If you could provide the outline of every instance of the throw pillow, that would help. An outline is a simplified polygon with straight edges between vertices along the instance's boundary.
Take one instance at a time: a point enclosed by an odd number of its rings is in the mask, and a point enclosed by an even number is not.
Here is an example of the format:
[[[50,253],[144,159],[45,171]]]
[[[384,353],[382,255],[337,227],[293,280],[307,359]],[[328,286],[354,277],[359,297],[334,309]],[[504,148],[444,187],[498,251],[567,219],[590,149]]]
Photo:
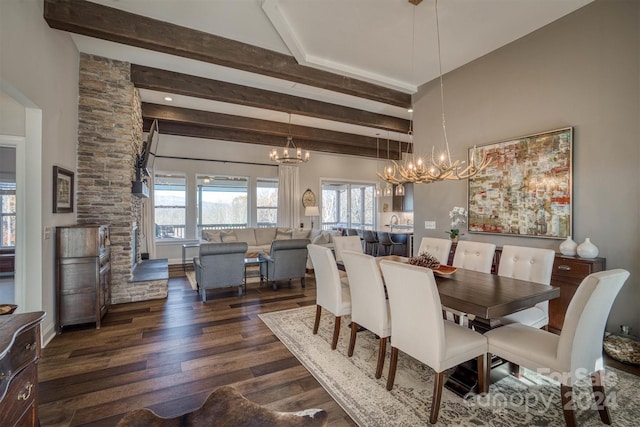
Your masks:
[[[221,234],[221,230],[203,230],[202,233],[202,238],[212,243],[222,243]]]
[[[226,231],[222,231],[221,236],[222,242],[237,242],[238,238],[234,230],[226,230]]]
[[[295,239],[310,239],[311,234],[311,230],[310,229],[304,230],[306,229],[294,229],[292,234],[292,238]]]
[[[312,240],[312,244],[317,244],[319,245],[326,244],[330,243],[328,234],[324,233],[320,233]]]
[[[292,237],[292,229],[288,228],[277,228],[276,233],[275,240],[290,240]]]

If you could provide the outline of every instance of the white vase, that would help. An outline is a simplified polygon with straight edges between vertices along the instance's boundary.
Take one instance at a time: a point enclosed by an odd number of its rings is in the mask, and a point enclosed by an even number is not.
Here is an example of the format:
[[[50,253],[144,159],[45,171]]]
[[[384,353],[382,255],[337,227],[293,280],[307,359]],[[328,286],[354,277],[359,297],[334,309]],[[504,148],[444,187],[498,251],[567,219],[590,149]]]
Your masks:
[[[584,242],[577,246],[577,253],[579,257],[586,258],[596,258],[599,252],[598,248],[590,241],[590,238],[586,238]]]
[[[578,246],[576,242],[572,240],[571,236],[569,236],[560,244],[559,249],[561,253],[562,254],[568,256],[575,256],[577,252],[577,246]]]

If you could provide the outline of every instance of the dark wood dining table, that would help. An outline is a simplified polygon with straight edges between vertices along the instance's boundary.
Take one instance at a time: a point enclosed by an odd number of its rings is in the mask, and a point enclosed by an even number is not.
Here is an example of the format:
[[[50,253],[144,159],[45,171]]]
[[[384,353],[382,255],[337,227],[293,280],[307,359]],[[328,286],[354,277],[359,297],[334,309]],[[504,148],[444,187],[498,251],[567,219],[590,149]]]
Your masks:
[[[472,324],[476,331],[483,333],[501,325],[499,318],[533,306],[538,303],[560,297],[560,288],[528,281],[458,268],[452,274],[442,274],[434,273],[439,295],[443,306],[468,314],[475,315]],[[463,384],[449,385],[450,389],[459,394],[463,395],[471,391],[487,392],[490,381],[490,368],[498,364],[487,361],[487,366],[482,370],[476,370],[485,373],[485,390],[475,390],[474,378],[466,378],[458,383],[466,383],[470,386],[465,390]],[[408,258],[396,256],[378,257],[379,262],[384,259],[402,262],[407,262]],[[452,375],[454,382],[457,376],[467,376],[458,370]]]

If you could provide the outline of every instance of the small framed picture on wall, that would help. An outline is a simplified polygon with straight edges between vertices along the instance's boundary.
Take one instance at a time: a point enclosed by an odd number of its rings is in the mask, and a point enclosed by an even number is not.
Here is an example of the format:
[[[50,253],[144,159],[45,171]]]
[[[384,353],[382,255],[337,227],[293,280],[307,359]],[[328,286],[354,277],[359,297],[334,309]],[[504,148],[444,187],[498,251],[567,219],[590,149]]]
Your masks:
[[[57,166],[53,166],[53,213],[69,213],[73,212],[74,196],[74,174],[73,172]]]

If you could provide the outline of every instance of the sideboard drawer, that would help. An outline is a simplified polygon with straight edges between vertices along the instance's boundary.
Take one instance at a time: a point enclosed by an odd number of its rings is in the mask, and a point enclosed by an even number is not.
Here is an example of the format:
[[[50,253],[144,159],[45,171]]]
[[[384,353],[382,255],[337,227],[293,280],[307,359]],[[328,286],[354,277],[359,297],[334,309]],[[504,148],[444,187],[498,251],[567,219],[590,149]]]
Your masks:
[[[34,406],[37,389],[37,365],[33,362],[24,369],[11,381],[3,402],[3,409],[2,418],[5,420],[17,420],[23,415],[30,406]]]
[[[552,274],[560,276],[572,277],[582,279],[591,273],[591,265],[583,263],[572,261],[574,260],[568,260],[565,258],[555,258],[554,263]]]
[[[38,346],[37,328],[34,326],[18,334],[13,345],[10,350],[9,361],[9,367],[12,372],[17,372],[30,362],[35,361],[38,356],[36,350]]]

